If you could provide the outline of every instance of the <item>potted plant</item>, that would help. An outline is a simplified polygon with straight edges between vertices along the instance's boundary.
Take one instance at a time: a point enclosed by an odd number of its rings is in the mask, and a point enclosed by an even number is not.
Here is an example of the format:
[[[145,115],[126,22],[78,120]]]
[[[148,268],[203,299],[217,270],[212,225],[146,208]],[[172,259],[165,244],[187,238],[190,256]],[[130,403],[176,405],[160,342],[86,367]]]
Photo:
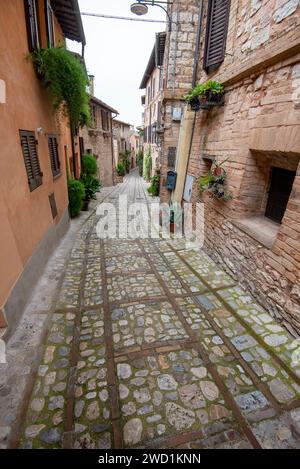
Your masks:
[[[220,200],[222,199],[226,201],[232,199],[232,193],[226,189],[227,174],[223,166],[226,160],[218,164],[214,161],[211,169],[206,175],[202,176],[199,180],[199,188],[201,193],[208,193],[209,197]]]
[[[149,194],[155,197],[159,196],[160,184],[160,174],[158,170],[157,174],[150,179],[151,180],[151,184],[147,190]]]
[[[86,211],[88,210],[89,204],[92,199],[96,199],[96,194],[100,189],[101,185],[99,180],[96,176],[98,170],[97,163],[95,156],[90,154],[87,154],[82,156],[82,169],[81,182],[83,183],[85,191],[85,197],[83,203],[83,210]]]
[[[91,175],[86,175],[81,178],[81,180],[84,186],[85,192],[85,196],[83,202],[83,206],[82,211],[87,211],[89,207],[89,204],[92,199],[96,199],[96,193],[99,192],[100,188],[100,181],[95,177]]]
[[[185,99],[189,104],[192,110],[197,111],[201,109],[210,109],[211,107],[223,105],[224,101],[224,87],[221,83],[212,80],[208,80],[207,82],[200,84],[196,85],[185,97]]]
[[[71,218],[78,216],[81,210],[83,205],[83,201],[85,197],[85,190],[84,185],[81,181],[70,178],[68,180],[68,185],[69,205],[69,209]]]
[[[137,156],[137,165],[139,169],[139,174],[142,178],[143,172],[143,162],[144,156],[143,151],[139,151],[138,155]]]
[[[116,169],[118,176],[124,177],[122,176],[124,176],[126,172],[125,167],[123,162],[119,162],[116,167]]]
[[[170,233],[174,234],[176,230],[176,226],[182,229],[183,217],[183,212],[180,203],[170,204]]]

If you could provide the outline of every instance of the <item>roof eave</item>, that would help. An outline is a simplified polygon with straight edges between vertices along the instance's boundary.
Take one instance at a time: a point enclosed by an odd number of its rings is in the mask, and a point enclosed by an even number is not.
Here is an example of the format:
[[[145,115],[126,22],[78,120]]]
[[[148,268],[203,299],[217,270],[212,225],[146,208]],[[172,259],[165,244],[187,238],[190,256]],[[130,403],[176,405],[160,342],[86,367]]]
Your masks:
[[[90,100],[109,111],[116,114],[117,115],[119,115],[119,112],[110,106],[106,104],[106,103],[99,99],[94,96],[90,96]]]

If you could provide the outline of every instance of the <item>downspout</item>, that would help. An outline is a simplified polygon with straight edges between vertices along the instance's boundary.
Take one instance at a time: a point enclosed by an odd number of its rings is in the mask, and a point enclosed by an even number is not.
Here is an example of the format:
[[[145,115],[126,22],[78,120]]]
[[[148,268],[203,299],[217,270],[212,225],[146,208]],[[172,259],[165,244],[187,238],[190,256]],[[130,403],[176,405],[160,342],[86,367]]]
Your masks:
[[[113,120],[117,117],[118,113],[115,113],[115,116],[111,115],[111,140],[112,158],[112,180],[114,186],[115,184],[115,169],[114,152],[114,143],[113,126]]]
[[[71,123],[70,128],[71,140],[72,154],[72,158],[73,172],[73,176],[76,180],[76,170],[75,153],[75,144],[74,137],[73,126]]]
[[[196,120],[196,112],[190,111],[185,107],[182,125],[179,136],[178,147],[178,156],[182,156],[178,158],[177,169],[178,174],[176,187],[172,195],[172,203],[176,202],[181,203],[183,195],[187,174],[191,154]],[[200,0],[199,8],[198,21],[196,36],[196,41],[194,55],[194,60],[192,80],[192,88],[196,85],[199,60],[200,44],[202,30],[203,8],[203,0]],[[184,178],[180,179],[181,170],[184,174]],[[190,123],[193,118],[193,124]],[[195,115],[192,117],[192,112]],[[182,148],[182,155],[181,152],[181,146]]]
[[[199,11],[199,16],[197,29],[196,40],[196,44],[194,56],[193,79],[192,77],[192,87],[195,87],[197,79],[198,66],[199,62],[200,43],[201,37],[202,28],[203,10],[203,0],[200,0]]]

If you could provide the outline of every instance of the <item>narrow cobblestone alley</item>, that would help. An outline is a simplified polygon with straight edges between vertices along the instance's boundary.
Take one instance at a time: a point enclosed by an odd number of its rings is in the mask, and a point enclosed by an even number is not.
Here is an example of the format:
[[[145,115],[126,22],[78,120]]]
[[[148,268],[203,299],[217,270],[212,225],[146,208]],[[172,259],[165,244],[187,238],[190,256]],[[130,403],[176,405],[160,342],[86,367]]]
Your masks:
[[[23,402],[23,421],[13,445],[26,448],[232,448],[300,448],[300,363],[295,358],[296,341],[236,283],[202,251],[187,250],[183,240],[171,241],[153,239],[100,241],[96,233],[97,216],[94,211],[77,233],[44,346],[44,355]],[[106,200],[117,204],[119,194],[127,194],[130,200],[151,203],[145,184],[133,171],[125,182],[108,193]]]

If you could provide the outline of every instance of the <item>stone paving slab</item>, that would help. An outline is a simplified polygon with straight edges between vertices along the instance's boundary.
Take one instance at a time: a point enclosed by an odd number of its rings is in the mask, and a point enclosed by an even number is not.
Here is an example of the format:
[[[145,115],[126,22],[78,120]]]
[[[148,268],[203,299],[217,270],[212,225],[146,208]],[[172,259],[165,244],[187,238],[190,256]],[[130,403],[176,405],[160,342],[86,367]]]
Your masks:
[[[96,235],[97,216],[93,213],[79,233],[72,252],[46,342],[43,356],[19,434],[21,447],[50,448],[256,448],[298,448],[300,439],[300,396],[298,367],[293,365],[295,341],[286,331],[203,252],[187,248],[184,240],[147,239],[138,241],[112,240],[99,241]],[[133,173],[118,190],[129,195],[132,201],[142,197],[149,202],[149,197],[144,191],[146,185]],[[115,192],[112,201],[117,202]]]
[[[199,431],[200,426],[203,433],[209,433],[212,426],[217,426],[221,429],[231,424],[233,417],[225,402],[223,397],[195,349],[187,351],[172,352],[156,356],[150,355],[117,364],[117,369],[121,407],[121,424],[123,432],[124,444],[131,447],[147,440],[162,436],[173,436],[184,432]]]
[[[187,339],[188,337],[170,302],[157,302],[141,303],[130,305],[119,306],[111,310],[112,325],[114,348],[117,353],[121,350],[126,350],[126,347],[139,346],[150,344],[157,342],[173,340]]]

